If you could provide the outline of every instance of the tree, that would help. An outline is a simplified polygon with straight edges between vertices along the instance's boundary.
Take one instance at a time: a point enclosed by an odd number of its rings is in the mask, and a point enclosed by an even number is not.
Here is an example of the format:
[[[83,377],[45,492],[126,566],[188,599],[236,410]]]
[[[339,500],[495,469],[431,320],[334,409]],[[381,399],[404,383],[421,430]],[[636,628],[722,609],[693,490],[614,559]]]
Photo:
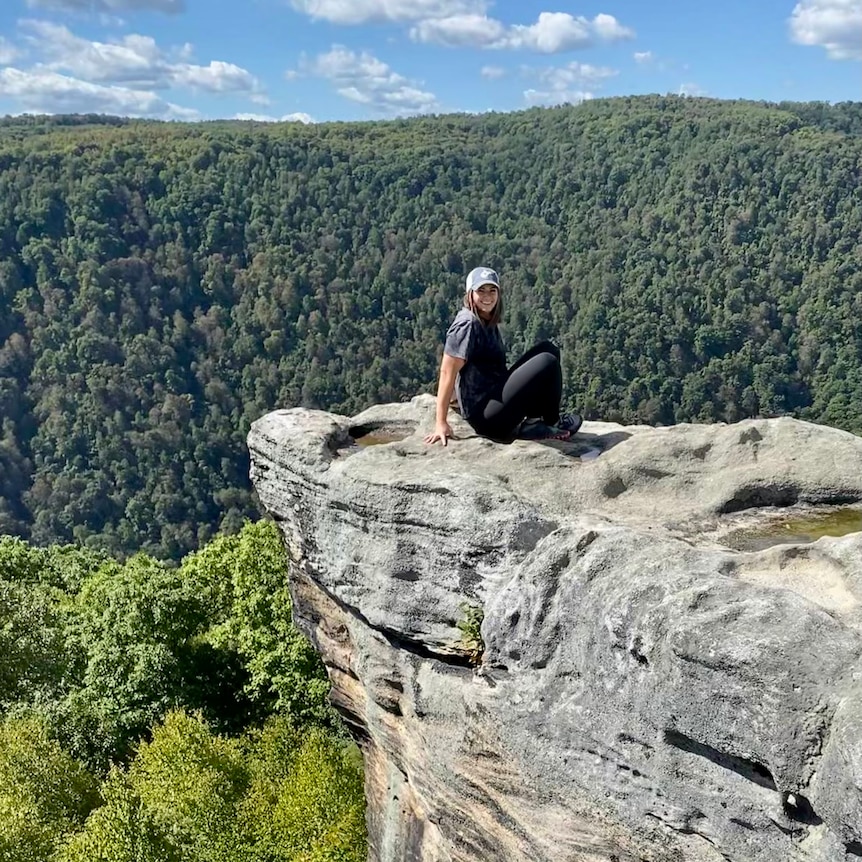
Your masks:
[[[97,782],[84,766],[67,754],[50,735],[46,723],[38,717],[7,718],[0,723],[0,859],[4,862],[45,862],[51,858],[55,848],[82,827],[88,814],[100,802]]]
[[[302,633],[293,624],[291,599],[288,584],[288,560],[277,526],[270,520],[247,524],[238,536],[221,536],[184,561],[181,572],[189,581],[200,585],[212,607],[220,607],[221,625],[212,633],[214,643],[237,650],[249,675],[246,691],[252,699],[277,712],[289,715],[298,721],[320,723],[333,727],[340,725],[327,699],[330,685],[319,656]]]

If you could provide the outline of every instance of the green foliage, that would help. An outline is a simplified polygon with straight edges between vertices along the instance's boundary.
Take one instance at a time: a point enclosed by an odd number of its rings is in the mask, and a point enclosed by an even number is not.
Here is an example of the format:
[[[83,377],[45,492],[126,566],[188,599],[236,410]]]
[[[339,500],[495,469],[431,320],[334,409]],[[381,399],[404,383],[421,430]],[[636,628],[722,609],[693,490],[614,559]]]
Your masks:
[[[473,664],[480,664],[485,647],[481,631],[482,623],[484,619],[484,610],[481,606],[471,605],[467,603],[461,603],[461,609],[464,616],[456,622],[456,626],[462,634],[457,648],[464,653]]]
[[[243,837],[254,852],[250,859],[280,862],[361,862],[367,857],[361,758],[357,749],[322,728],[314,727],[302,734],[283,717],[272,720],[259,735],[253,736],[249,762],[252,779],[243,804],[239,822],[247,825]]]
[[[209,585],[208,595],[218,594],[225,623],[212,634],[214,642],[236,649],[249,675],[246,691],[255,700],[278,712],[288,714],[301,721],[335,725],[337,721],[328,702],[329,682],[319,656],[293,624],[291,614],[292,607],[287,578],[288,561],[277,526],[268,520],[247,525],[239,535],[219,537],[202,550],[184,560],[181,571],[190,582]]]
[[[0,580],[17,583],[36,583],[57,588],[69,593],[76,593],[85,579],[92,574],[110,558],[105,553],[72,545],[38,548],[12,536],[0,536]]]
[[[313,723],[336,729],[341,725],[328,701],[329,683],[319,656],[292,623],[286,557],[276,525],[265,521],[247,524],[238,535],[220,537],[173,568],[143,554],[121,563],[85,549],[63,548],[36,549],[17,539],[0,539],[0,712],[37,711],[47,719],[68,750],[100,772],[130,757],[139,740],[172,709],[199,711],[216,731],[235,733],[277,711],[299,724]]]
[[[69,657],[64,638],[64,621],[58,606],[58,598],[55,591],[37,584],[13,582],[0,578],[0,712],[23,700],[32,701],[49,700],[58,696],[69,667]]]
[[[143,745],[126,774],[114,770],[103,789],[105,804],[91,815],[84,829],[58,857],[57,862],[141,862],[353,862],[361,862],[366,856],[361,766],[340,740],[319,728],[301,731],[285,719],[273,719],[261,730],[234,741],[213,735],[201,719],[171,712],[162,725],[154,728],[152,742]]]
[[[273,408],[300,405],[349,412],[433,389],[442,335],[460,300],[462,274],[478,263],[494,264],[503,274],[510,356],[548,335],[561,343],[569,405],[593,418],[660,423],[727,420],[788,413],[862,432],[858,379],[862,363],[859,167],[861,104],[769,104],[648,96],[591,101],[577,107],[364,124],[159,124],[87,117],[11,118],[0,126],[0,531],[47,543],[74,541],[128,555],[138,550],[173,561],[256,514],[244,442],[251,421]]]
[[[361,756],[347,738],[327,700],[328,682],[320,659],[292,625],[286,556],[275,524],[249,522],[238,535],[218,538],[174,568],[141,554],[120,563],[87,550],[64,548],[35,549],[14,538],[0,543],[0,862],[346,862],[358,862],[366,857]],[[100,793],[93,771],[105,778]]]
[[[238,804],[248,784],[248,776],[239,745],[236,741],[214,736],[201,720],[179,713],[170,713],[154,731],[152,743],[142,745],[129,771],[129,779],[144,808],[164,835],[168,836],[181,858],[207,858],[210,848],[229,846]]]
[[[71,547],[34,548],[17,538],[0,537],[0,712],[21,708],[49,709],[63,698],[76,674],[80,657],[69,640],[67,630],[70,619],[70,597],[85,579],[105,561],[105,555]]]
[[[46,722],[34,717],[13,719],[7,718],[0,723],[0,861],[5,862],[46,862],[52,855],[55,847],[80,828],[89,812],[100,802],[97,783],[84,767],[64,752],[56,741],[50,737]]]
[[[142,804],[127,775],[115,768],[101,788],[105,803],[91,814],[82,830],[73,835],[66,844],[60,846],[52,862],[185,862],[175,847],[159,827],[152,814]]]
[[[78,683],[60,707],[63,738],[73,751],[103,770],[112,759],[126,759],[136,741],[172,708],[202,709],[212,721],[222,727],[235,726],[247,702],[239,695],[246,679],[236,658],[209,645],[204,636],[212,621],[206,593],[182,573],[144,555],[137,555],[123,564],[113,561],[104,565],[85,581],[76,597],[66,636],[83,661]]]

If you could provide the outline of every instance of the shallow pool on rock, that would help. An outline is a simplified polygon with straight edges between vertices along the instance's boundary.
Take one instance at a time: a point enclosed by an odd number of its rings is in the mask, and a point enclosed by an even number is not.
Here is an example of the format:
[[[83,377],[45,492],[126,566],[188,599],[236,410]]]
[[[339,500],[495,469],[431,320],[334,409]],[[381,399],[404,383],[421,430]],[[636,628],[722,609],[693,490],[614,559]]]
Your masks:
[[[839,537],[862,531],[862,509],[855,507],[844,507],[826,512],[800,514],[772,519],[768,522],[731,531],[723,535],[719,540],[722,544],[740,551],[757,551],[783,544],[807,544],[826,536]]]
[[[385,444],[399,441],[404,439],[412,434],[414,429],[401,426],[399,427],[385,427],[365,429],[366,428],[351,428],[350,432],[356,444],[360,447],[365,447]]]
[[[352,426],[348,430],[347,442],[339,445],[335,453],[339,457],[346,457],[365,448],[397,442],[405,439],[413,434],[415,430],[415,423],[376,423]]]

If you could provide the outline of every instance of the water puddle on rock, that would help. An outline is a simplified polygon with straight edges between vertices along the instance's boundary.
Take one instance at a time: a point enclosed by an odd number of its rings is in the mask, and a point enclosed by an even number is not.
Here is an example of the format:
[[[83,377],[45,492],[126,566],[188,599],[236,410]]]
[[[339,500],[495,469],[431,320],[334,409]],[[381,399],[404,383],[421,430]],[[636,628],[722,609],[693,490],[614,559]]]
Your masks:
[[[805,513],[773,518],[766,522],[730,531],[719,538],[720,543],[735,550],[742,551],[760,551],[777,545],[790,544],[809,544],[824,536],[839,537],[862,531],[862,508],[848,506],[828,511]]]
[[[354,426],[349,429],[348,444],[338,447],[337,456],[344,457],[366,448],[398,442],[412,435],[415,429],[412,425],[385,423]]]
[[[399,441],[406,438],[411,432],[409,431],[399,432],[383,429],[370,432],[358,437],[354,437],[355,444],[361,448],[385,444]]]

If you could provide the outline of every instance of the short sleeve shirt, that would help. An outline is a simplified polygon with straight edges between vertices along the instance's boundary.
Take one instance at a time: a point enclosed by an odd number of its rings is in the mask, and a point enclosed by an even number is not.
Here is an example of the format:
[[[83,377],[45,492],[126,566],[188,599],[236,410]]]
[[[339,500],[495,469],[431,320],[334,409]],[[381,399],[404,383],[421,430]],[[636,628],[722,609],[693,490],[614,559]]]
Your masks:
[[[467,308],[460,310],[448,330],[444,348],[446,354],[465,360],[465,364],[460,371],[456,380],[456,393],[462,415],[469,420],[480,416],[488,399],[499,395],[506,378],[506,359],[505,348],[498,327],[485,325],[478,316]]]

